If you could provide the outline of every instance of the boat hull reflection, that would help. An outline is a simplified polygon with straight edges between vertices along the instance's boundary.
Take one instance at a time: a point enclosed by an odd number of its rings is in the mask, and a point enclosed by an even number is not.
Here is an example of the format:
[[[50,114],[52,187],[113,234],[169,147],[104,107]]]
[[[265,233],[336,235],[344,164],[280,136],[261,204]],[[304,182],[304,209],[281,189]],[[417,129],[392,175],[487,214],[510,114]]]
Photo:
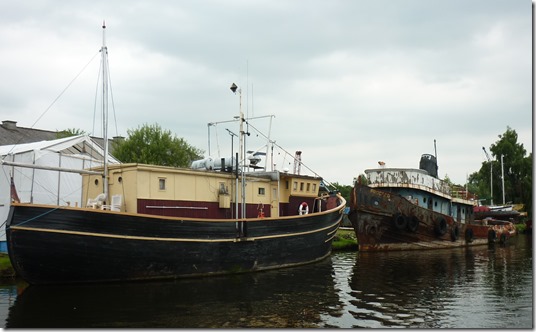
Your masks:
[[[247,274],[206,278],[165,281],[76,285],[32,285],[25,289],[10,309],[6,325],[7,328],[114,328],[118,327],[139,328],[157,327],[180,328],[291,327],[318,327],[321,322],[321,314],[337,303],[338,297],[334,287],[332,261],[328,258],[320,262],[300,267]]]

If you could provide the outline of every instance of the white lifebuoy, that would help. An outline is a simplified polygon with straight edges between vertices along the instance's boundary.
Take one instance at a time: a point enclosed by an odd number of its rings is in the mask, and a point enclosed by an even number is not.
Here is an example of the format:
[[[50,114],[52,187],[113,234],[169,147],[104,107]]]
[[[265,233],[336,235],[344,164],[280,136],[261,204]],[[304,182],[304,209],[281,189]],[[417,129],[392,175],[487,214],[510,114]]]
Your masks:
[[[306,202],[302,202],[300,205],[298,211],[299,209],[299,215],[308,214],[309,210],[308,208],[308,204]]]

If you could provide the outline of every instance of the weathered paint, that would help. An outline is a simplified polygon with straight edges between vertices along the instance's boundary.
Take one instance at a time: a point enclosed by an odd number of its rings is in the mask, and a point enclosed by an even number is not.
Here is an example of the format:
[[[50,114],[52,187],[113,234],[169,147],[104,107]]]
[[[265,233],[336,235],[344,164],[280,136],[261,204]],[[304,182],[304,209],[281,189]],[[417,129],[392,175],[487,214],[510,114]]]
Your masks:
[[[426,190],[436,195],[449,199],[451,199],[450,190],[450,186],[445,182],[428,175],[426,171],[418,169],[394,168],[380,168],[378,169],[371,169],[365,170],[365,174],[367,175],[369,186],[375,188],[387,188],[404,187],[422,190]]]
[[[408,187],[403,190],[399,187],[376,189],[361,184],[357,182],[352,190],[349,217],[358,238],[359,250],[366,251],[411,250],[435,249],[486,244],[490,242],[488,233],[493,230],[489,226],[474,221],[470,202],[464,204],[448,202],[443,196],[435,195],[431,192],[422,192],[418,195],[416,190],[411,191]],[[457,215],[453,216],[436,207],[434,202],[448,203],[452,206],[464,208],[466,213],[463,219]],[[413,196],[426,197],[431,201],[433,207],[423,206],[414,200],[398,194],[400,190],[405,193],[412,192]],[[506,231],[505,225],[494,229],[499,235]]]

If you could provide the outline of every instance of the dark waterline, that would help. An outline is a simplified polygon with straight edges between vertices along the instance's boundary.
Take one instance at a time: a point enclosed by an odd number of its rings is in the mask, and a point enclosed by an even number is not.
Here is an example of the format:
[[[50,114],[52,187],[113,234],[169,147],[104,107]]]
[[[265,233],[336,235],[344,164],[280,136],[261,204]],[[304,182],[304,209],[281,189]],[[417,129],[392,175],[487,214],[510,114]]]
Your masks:
[[[294,268],[225,277],[157,282],[71,286],[32,286],[24,288],[13,284],[0,286],[0,316],[6,328],[155,328],[159,327],[182,328],[234,328],[243,327],[266,328],[334,327],[347,328],[388,328],[395,327],[426,328],[533,328],[533,290],[532,237],[521,234],[505,246],[501,245],[414,252],[366,253],[350,252],[334,253],[330,258],[315,264]]]

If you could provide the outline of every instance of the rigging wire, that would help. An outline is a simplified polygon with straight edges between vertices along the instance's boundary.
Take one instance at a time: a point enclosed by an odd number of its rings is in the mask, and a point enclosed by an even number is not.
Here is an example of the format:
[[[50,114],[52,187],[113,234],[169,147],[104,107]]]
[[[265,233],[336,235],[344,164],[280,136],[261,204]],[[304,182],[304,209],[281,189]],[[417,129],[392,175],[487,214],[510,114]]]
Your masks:
[[[52,107],[67,90],[74,82],[85,70],[98,54],[98,51],[97,53],[93,55],[89,61],[83,67],[79,72],[68,84],[61,92],[52,102],[42,113],[37,119],[30,127],[30,129],[33,129],[34,127],[40,120]],[[18,140],[7,153],[6,155],[2,157],[3,161],[7,155],[11,153],[16,146],[22,141],[23,137],[20,137]]]
[[[107,58],[107,65],[108,71],[107,69],[109,86],[111,100],[112,104],[112,111],[114,118],[116,134],[116,136],[119,136],[118,131],[117,125],[117,121],[115,109],[115,105],[114,101],[112,85],[110,69],[108,57]]]
[[[216,128],[215,133],[216,131],[215,137],[216,135],[216,142],[217,150],[217,154],[218,158],[221,158],[220,147],[218,135],[218,128],[216,123],[214,126]]]
[[[54,100],[38,118],[32,125],[30,128],[33,128],[37,123],[50,109],[56,102],[66,91],[74,82],[85,70],[93,60],[98,54],[98,52],[97,52],[75,77],[74,77],[64,89]]]
[[[101,60],[100,64],[97,80],[95,92],[94,105],[93,119],[92,130],[93,135],[97,135],[95,131],[95,127],[97,110],[97,105],[100,87],[99,83],[101,79],[102,65],[103,65]],[[117,119],[115,109],[115,104],[113,95],[113,91],[111,81],[111,75],[109,67],[109,61],[107,57],[108,64],[107,62],[108,69],[107,71],[108,77],[106,78],[109,83],[108,85],[112,104],[112,111],[114,118],[116,136],[119,136],[118,132],[119,133],[117,125]],[[102,128],[100,133],[104,133],[104,128]]]
[[[99,84],[101,75],[102,67],[102,61],[100,61],[100,65],[99,67],[96,85],[95,91],[94,106],[93,119],[92,128],[92,132],[94,136],[95,134],[95,128],[97,109],[97,105],[99,93]]]
[[[271,140],[263,133],[252,124],[249,123],[249,121],[245,121],[248,125],[248,129],[250,125],[255,131],[266,139],[270,141],[268,142],[276,146],[283,151],[288,155],[292,157],[295,162],[297,161],[304,167],[318,177],[322,177],[321,176],[301,161],[298,161],[295,157],[295,156],[287,151],[282,147],[275,142],[275,141]],[[326,184],[333,187],[333,185],[328,181],[324,179],[322,179]]]

